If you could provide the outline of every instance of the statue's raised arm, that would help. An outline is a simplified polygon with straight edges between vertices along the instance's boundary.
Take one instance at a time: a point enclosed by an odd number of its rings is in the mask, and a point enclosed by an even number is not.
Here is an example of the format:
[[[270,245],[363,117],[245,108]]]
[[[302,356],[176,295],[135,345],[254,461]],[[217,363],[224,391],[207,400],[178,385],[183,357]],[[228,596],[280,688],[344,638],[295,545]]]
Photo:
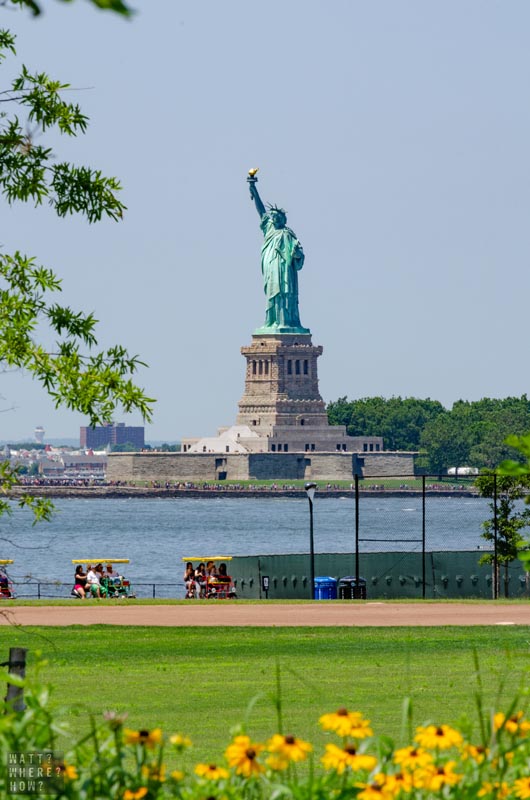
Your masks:
[[[258,168],[254,168],[249,170],[247,180],[249,187],[251,198],[254,202],[259,215],[261,218],[266,212],[265,207],[259,195],[256,184],[257,184],[257,180],[256,173],[258,172]]]
[[[286,226],[287,216],[284,210],[276,206],[265,207],[257,190],[257,168],[249,171],[247,178],[251,196],[260,217],[260,227],[264,236],[261,254],[261,267],[267,301],[265,325],[257,330],[258,334],[280,333],[299,334],[309,333],[309,329],[303,328],[300,321],[298,305],[298,279],[297,274],[304,264],[304,254],[301,244],[292,230]]]

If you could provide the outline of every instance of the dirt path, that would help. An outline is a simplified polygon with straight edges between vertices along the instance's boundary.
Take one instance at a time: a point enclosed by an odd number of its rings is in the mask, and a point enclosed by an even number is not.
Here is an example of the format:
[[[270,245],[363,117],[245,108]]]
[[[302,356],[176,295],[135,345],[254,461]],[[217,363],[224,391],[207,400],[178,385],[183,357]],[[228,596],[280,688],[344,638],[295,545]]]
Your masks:
[[[360,626],[447,626],[482,625],[530,625],[530,603],[497,605],[493,603],[475,604],[445,603],[411,604],[386,602],[350,603],[266,604],[231,604],[226,601],[185,605],[105,606],[74,604],[70,607],[63,606],[35,607],[27,606],[3,608],[0,617],[0,625],[49,625],[56,626],[101,624],[118,625],[174,626]]]

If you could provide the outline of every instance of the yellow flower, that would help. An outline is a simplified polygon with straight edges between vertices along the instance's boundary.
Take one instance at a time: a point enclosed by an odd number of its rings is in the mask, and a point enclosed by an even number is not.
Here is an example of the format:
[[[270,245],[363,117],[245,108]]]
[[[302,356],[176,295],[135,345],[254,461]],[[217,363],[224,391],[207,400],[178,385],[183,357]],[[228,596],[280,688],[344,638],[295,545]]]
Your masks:
[[[407,747],[396,750],[394,754],[394,762],[402,768],[413,770],[422,767],[424,767],[432,763],[433,759],[432,755],[424,749],[411,746],[407,746]]]
[[[145,787],[141,787],[135,791],[126,789],[123,795],[123,800],[140,800],[145,797],[149,790]]]
[[[463,740],[460,733],[447,725],[430,725],[426,727],[421,726],[417,728],[417,732],[415,739],[421,746],[430,749],[438,749],[442,750],[461,745]]]
[[[277,771],[283,771],[287,769],[289,765],[289,761],[285,758],[280,755],[272,754],[267,759],[266,763],[272,770]]]
[[[264,767],[258,762],[257,757],[263,749],[263,745],[252,743],[249,736],[244,735],[235,736],[233,743],[225,750],[225,756],[228,760],[229,766],[235,767],[237,774],[247,777],[258,775],[264,771]]]
[[[185,777],[185,773],[179,770],[175,770],[170,773],[170,777],[175,781],[180,781]]]
[[[160,728],[157,728],[152,731],[144,730],[135,731],[128,729],[124,729],[124,738],[126,744],[134,744],[145,745],[147,748],[152,749],[158,744],[162,743],[162,732]]]
[[[499,800],[503,800],[511,793],[506,782],[491,782],[485,781],[477,793],[477,797],[483,797],[490,796]]]
[[[391,797],[395,797],[402,791],[409,792],[413,787],[413,783],[412,776],[407,772],[400,772],[387,775],[380,773],[376,774],[375,779],[375,783],[384,786],[385,793],[387,790]]]
[[[166,768],[164,764],[159,765],[156,763],[152,763],[150,764],[144,764],[141,768],[141,772],[143,776],[150,780],[161,782],[165,782],[165,774]]]
[[[326,744],[325,753],[321,760],[322,763],[326,769],[334,769],[341,775],[347,767],[355,771],[363,770],[370,771],[377,765],[377,759],[371,755],[358,754],[353,745],[348,745],[342,749],[334,744]]]
[[[452,786],[458,783],[463,776],[454,772],[455,761],[447,761],[446,763],[438,766],[433,764],[415,773],[415,785],[421,788],[425,788],[431,791],[439,791],[444,785]]]
[[[192,746],[192,742],[189,737],[181,734],[175,734],[169,737],[169,741],[179,752],[187,748]]]
[[[75,766],[64,763],[63,776],[68,780],[73,780],[77,779],[78,775],[77,770]]]
[[[530,722],[524,719],[522,711],[518,711],[508,718],[501,712],[495,713],[493,721],[494,730],[497,731],[503,728],[509,733],[513,735],[517,734],[522,735],[526,734],[530,729]]]
[[[292,735],[287,735],[275,734],[269,741],[267,747],[268,751],[273,754],[277,754],[282,760],[297,762],[305,760],[308,753],[312,751],[312,747],[310,743],[297,738]]]
[[[212,764],[204,764],[200,763],[195,768],[195,772],[198,776],[203,777],[208,780],[215,781],[228,778],[230,773],[225,768]]]
[[[470,759],[474,760],[478,764],[482,763],[489,754],[489,749],[482,746],[477,746],[470,744],[465,744],[462,749],[462,760]]]
[[[358,800],[385,800],[392,797],[392,795],[385,783],[381,783],[377,780],[370,784],[365,784],[359,783],[355,785],[362,790],[357,795]]]
[[[319,722],[325,730],[332,730],[342,737],[365,738],[373,735],[373,731],[370,727],[370,721],[363,718],[359,712],[350,712],[345,708],[340,708],[336,712],[325,714],[321,716]]]
[[[519,779],[515,780],[514,785],[514,795],[522,800],[528,800],[530,797],[530,777],[524,777]]]

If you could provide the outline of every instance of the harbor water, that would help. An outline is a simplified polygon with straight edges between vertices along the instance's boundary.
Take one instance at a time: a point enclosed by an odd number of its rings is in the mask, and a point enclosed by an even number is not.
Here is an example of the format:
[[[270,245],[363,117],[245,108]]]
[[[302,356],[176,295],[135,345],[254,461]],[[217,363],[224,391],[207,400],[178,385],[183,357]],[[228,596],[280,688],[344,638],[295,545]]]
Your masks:
[[[71,582],[73,575],[72,559],[93,559],[130,558],[126,575],[134,581],[169,584],[182,582],[182,557],[223,555],[240,556],[308,552],[309,510],[306,498],[254,498],[222,497],[202,499],[181,498],[155,499],[59,499],[55,501],[56,511],[51,521],[32,525],[31,513],[15,508],[12,516],[0,518],[2,528],[0,557],[15,559],[9,573],[16,580]],[[422,551],[422,497],[363,496],[360,503],[359,532],[361,552]],[[491,516],[488,501],[481,498],[428,496],[425,510],[426,551],[466,551],[487,548],[482,535],[482,523]],[[314,540],[316,553],[352,553],[355,549],[355,509],[353,499],[317,499],[314,504]]]

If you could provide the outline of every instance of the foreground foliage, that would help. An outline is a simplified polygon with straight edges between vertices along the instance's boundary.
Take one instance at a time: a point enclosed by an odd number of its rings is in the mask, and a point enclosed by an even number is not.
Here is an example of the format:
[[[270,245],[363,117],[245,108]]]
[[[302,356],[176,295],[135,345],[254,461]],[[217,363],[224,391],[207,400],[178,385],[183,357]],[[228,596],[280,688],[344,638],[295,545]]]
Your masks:
[[[138,411],[146,420],[150,420],[153,401],[133,380],[143,362],[119,344],[98,351],[94,316],[60,304],[55,299],[61,290],[61,281],[52,270],[37,263],[35,258],[17,250],[13,253],[0,252],[0,371],[22,370],[39,382],[57,406],[81,412],[93,425],[111,420],[116,410]],[[98,169],[62,160],[47,140],[51,136],[55,143],[61,136],[76,137],[86,131],[88,120],[76,103],[66,101],[63,96],[70,86],[42,72],[32,72],[22,65],[19,74],[1,92],[2,109],[14,108],[0,112],[0,190],[7,203],[30,202],[37,206],[47,202],[59,217],[75,214],[82,215],[91,223],[107,218],[121,220],[125,207],[119,198],[120,184],[114,177],[106,177]],[[9,30],[0,30],[0,62],[16,56],[15,38]],[[36,518],[50,518],[51,502],[27,496],[20,504],[33,507]],[[17,471],[4,462],[0,476],[0,488],[5,495],[17,481]],[[118,0],[92,0],[97,5],[126,13],[128,8]],[[30,7],[36,14],[40,9],[39,4],[25,0],[11,0],[12,4]],[[10,512],[10,504],[0,498],[0,513]]]
[[[129,16],[133,13],[131,7],[121,0],[89,0],[92,4],[101,9],[115,12],[124,16]],[[11,5],[29,9],[33,15],[37,16],[43,12],[43,3],[36,0],[4,0],[3,4],[9,3]],[[71,0],[63,0],[63,2],[71,2]]]
[[[361,713],[344,708],[320,716],[319,724],[330,738],[321,752],[286,728],[281,701],[277,701],[277,729],[265,741],[256,741],[241,727],[231,733],[222,762],[196,762],[191,770],[178,766],[183,751],[194,746],[181,727],[164,734],[160,728],[137,730],[126,728],[126,716],[108,711],[101,720],[92,719],[91,731],[59,756],[55,749],[57,736],[61,731],[47,707],[49,693],[45,688],[26,689],[27,710],[20,712],[7,711],[0,719],[1,797],[21,786],[27,789],[32,769],[23,776],[9,767],[14,754],[41,757],[46,789],[53,787],[54,796],[74,800],[160,800],[164,798],[241,800],[245,798],[296,798],[300,800],[356,797],[360,800],[392,800],[399,797],[421,800],[429,798],[530,798],[530,722],[517,702],[506,709],[487,713],[478,697],[479,729],[475,734],[470,723],[455,727],[442,722],[412,728],[408,713],[409,731],[408,744],[396,747],[390,737],[375,736],[369,720]]]
[[[499,567],[504,564],[504,583],[505,597],[509,597],[509,564],[518,558],[519,549],[526,543],[522,533],[530,524],[530,507],[521,508],[517,501],[527,497],[530,484],[530,475],[522,476],[498,475],[491,471],[487,471],[475,479],[475,484],[481,496],[494,499],[489,505],[493,516],[483,523],[483,538],[489,543],[495,543],[495,552],[483,555],[479,560],[479,564],[492,564],[494,568],[494,579],[496,583],[496,596],[500,595]]]

